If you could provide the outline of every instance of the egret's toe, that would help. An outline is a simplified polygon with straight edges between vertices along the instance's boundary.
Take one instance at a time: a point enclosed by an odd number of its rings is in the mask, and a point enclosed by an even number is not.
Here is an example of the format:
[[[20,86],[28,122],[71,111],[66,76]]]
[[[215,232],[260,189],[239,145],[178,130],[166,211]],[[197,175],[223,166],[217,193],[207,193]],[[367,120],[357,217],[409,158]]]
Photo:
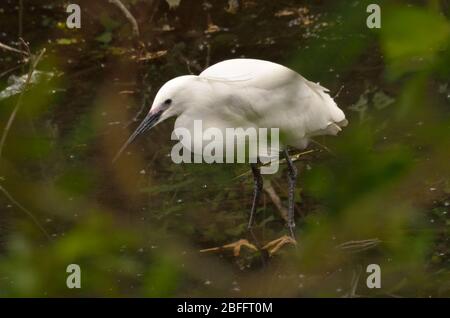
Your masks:
[[[235,242],[218,247],[217,247],[205,249],[200,250],[200,252],[209,252],[222,251],[227,249],[231,249],[233,250],[233,254],[236,258],[237,257],[241,254],[240,253],[242,247],[246,247],[249,249],[256,251],[258,250],[256,246],[250,243],[247,239],[241,239]]]
[[[294,239],[290,236],[285,235],[281,237],[266,244],[262,249],[267,250],[267,251],[271,257],[274,253],[275,253],[282,247],[287,244],[291,244],[296,245],[297,243],[295,239]]]

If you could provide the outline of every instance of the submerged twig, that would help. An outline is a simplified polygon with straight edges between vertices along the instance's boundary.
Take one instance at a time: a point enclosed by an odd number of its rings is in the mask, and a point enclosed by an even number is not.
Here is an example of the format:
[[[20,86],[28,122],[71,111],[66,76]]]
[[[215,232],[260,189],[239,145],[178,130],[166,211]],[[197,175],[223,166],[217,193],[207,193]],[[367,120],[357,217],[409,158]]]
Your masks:
[[[326,151],[332,155],[334,155],[336,154],[332,151],[326,146],[313,139],[310,139],[310,143],[311,142],[321,147]]]
[[[268,195],[280,214],[282,218],[286,221],[288,221],[288,212],[286,208],[283,205],[280,198],[273,187],[270,181],[266,181],[264,184],[263,189]]]
[[[297,161],[304,155],[312,153],[316,151],[317,150],[312,149],[310,150],[309,150],[292,155],[290,157],[293,162]],[[262,164],[262,166],[270,166],[268,165],[279,163],[277,164],[282,164],[286,162],[286,160],[284,157],[283,159],[279,159]],[[235,179],[248,175],[251,173],[251,170],[249,170],[234,178]]]
[[[21,38],[22,38],[23,32],[23,13],[24,9],[23,0],[19,0],[19,4],[18,21],[18,37]]]
[[[19,96],[15,107],[9,118],[7,123],[5,127],[4,126],[4,131],[0,140],[0,159],[1,159],[4,146],[10,129],[21,106],[24,94],[28,87],[31,81],[32,75],[41,59],[46,51],[45,47],[37,56],[36,58],[31,57],[29,71],[25,82],[22,91]]]
[[[1,73],[0,74],[0,78],[1,78],[9,73],[10,73],[22,67],[22,65],[17,65]]]
[[[352,279],[350,284],[350,288],[349,292],[346,296],[346,297],[351,298],[360,297],[360,296],[356,294],[356,293],[360,279],[360,277],[362,273],[362,269],[361,265],[358,265],[354,271],[353,269]]]
[[[35,224],[48,239],[51,240],[51,236],[49,234],[45,229],[39,222],[37,218],[27,209],[16,200],[5,188],[0,185],[0,191],[15,205],[21,210],[29,217],[30,217]]]
[[[366,250],[367,250],[376,246],[382,241],[377,238],[373,238],[373,239],[362,240],[345,242],[336,246],[336,248],[354,253],[360,252]]]
[[[135,18],[134,17],[123,3],[119,0],[109,0],[109,2],[114,4],[120,9],[131,24],[132,26],[133,35],[137,38],[138,38],[140,34],[138,24]]]
[[[16,53],[21,54],[27,56],[28,56],[28,53],[25,51],[12,47],[0,42],[0,48]]]
[[[211,56],[211,44],[208,43],[206,46],[206,52],[207,50],[205,64],[205,69],[209,67],[210,66]]]
[[[333,99],[337,98],[340,94],[342,91],[344,87],[344,85],[342,85],[339,89],[337,93],[333,96]]]
[[[178,55],[178,59],[182,62],[186,64],[188,71],[191,75],[192,75],[196,74],[193,71],[193,70],[199,73],[201,73],[204,69],[203,67],[198,64],[195,60],[191,60],[185,56],[181,53]]]

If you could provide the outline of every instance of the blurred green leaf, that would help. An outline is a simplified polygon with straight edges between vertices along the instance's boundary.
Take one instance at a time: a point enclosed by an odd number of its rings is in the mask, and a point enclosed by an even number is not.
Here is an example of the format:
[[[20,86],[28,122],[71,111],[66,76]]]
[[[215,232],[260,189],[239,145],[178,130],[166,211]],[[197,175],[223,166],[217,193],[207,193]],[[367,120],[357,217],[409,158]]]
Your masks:
[[[383,24],[381,29],[382,41],[382,45],[387,59],[390,64],[392,75],[399,76],[408,71],[427,68],[433,62],[436,55],[440,50],[445,49],[448,43],[450,32],[450,25],[447,19],[443,15],[436,12],[413,7],[389,7],[389,10],[385,10],[383,14]]]
[[[100,35],[101,36],[96,37],[96,40],[101,43],[106,44],[110,43],[112,40],[112,33],[108,31],[105,32]]]

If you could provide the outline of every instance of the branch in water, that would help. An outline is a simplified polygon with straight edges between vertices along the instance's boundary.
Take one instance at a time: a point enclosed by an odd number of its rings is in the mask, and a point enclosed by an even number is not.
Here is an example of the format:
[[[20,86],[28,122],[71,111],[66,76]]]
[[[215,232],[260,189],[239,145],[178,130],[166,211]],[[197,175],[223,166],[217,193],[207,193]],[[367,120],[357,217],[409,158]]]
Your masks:
[[[45,48],[35,57],[37,58],[31,57],[30,62],[30,66],[28,74],[21,93],[20,94],[15,107],[9,118],[4,130],[3,134],[0,140],[0,157],[1,159],[3,149],[10,129],[21,106],[22,102],[23,96],[29,85],[33,74],[38,64],[45,53],[46,49]]]
[[[27,56],[28,56],[28,53],[25,51],[20,50],[7,45],[0,42],[0,48],[16,53],[21,54]]]
[[[136,20],[134,17],[123,3],[119,0],[109,0],[109,2],[114,4],[120,9],[131,24],[132,25],[133,35],[137,38],[138,38],[140,34],[138,25]]]
[[[15,205],[32,219],[32,220],[36,225],[49,240],[51,240],[51,236],[49,234],[34,215],[27,209],[23,206],[16,200],[15,200],[9,192],[4,188],[0,185],[0,192],[1,192]]]
[[[271,184],[270,181],[266,181],[263,188],[264,190],[268,195],[275,206],[279,212],[282,218],[286,221],[288,220],[288,212],[286,208],[283,205],[280,198]]]

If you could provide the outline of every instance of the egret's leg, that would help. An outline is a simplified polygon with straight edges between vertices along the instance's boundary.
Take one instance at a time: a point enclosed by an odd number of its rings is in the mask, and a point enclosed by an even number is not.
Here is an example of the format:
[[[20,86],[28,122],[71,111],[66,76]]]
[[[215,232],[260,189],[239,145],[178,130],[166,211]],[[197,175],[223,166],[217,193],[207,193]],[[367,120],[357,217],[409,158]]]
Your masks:
[[[287,224],[291,236],[295,241],[294,228],[295,230],[294,209],[295,202],[294,201],[295,189],[297,177],[297,169],[290,158],[289,153],[286,148],[284,151],[285,156],[288,166],[288,180],[289,184],[288,201],[288,219]]]
[[[281,237],[266,244],[262,249],[267,250],[270,256],[274,254],[283,246],[287,244],[291,244],[296,245],[296,242],[294,232],[295,225],[294,216],[294,197],[297,175],[297,169],[290,158],[287,150],[285,150],[284,153],[288,166],[288,180],[289,184],[288,203],[288,207],[287,224],[289,231],[290,236],[285,235]]]
[[[255,215],[258,205],[260,197],[261,192],[263,187],[263,179],[260,172],[260,168],[254,163],[251,163],[251,167],[254,179],[254,189],[253,200],[249,218],[248,227],[250,231],[254,223],[254,219]]]
[[[256,241],[256,238],[252,230],[255,214],[258,204],[263,185],[263,180],[262,176],[260,172],[260,168],[256,164],[252,163],[251,167],[254,179],[254,191],[253,200],[248,223],[248,228],[254,240]],[[257,251],[258,249],[255,245],[251,244],[247,239],[241,239],[236,242],[218,247],[211,248],[200,250],[200,252],[218,252],[223,251],[227,249],[232,249],[235,257],[239,256],[242,247],[245,247],[251,250]],[[258,246],[259,248],[259,243],[256,243]]]

